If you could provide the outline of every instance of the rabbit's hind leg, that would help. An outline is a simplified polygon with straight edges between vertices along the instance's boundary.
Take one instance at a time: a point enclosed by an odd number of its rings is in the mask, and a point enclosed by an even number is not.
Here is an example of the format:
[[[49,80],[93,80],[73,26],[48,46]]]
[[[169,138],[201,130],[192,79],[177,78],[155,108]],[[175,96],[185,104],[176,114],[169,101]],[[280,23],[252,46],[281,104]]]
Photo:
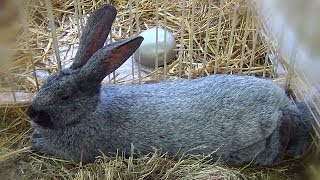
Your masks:
[[[312,143],[312,137],[313,129],[312,124],[313,116],[306,103],[304,102],[299,102],[297,105],[298,111],[301,113],[297,113],[293,112],[292,130],[291,137],[290,141],[287,148],[287,154],[292,156],[295,158],[301,158],[305,156],[309,151]],[[311,105],[311,110],[313,110],[313,112],[317,112],[316,111]]]
[[[266,141],[265,148],[263,152],[262,152],[258,155],[257,156],[253,162],[253,165],[262,166],[273,166],[279,164],[285,155],[288,144],[290,140],[292,128],[292,118],[293,118],[290,110],[283,110],[282,112],[282,116],[278,122],[278,126],[274,132]]]

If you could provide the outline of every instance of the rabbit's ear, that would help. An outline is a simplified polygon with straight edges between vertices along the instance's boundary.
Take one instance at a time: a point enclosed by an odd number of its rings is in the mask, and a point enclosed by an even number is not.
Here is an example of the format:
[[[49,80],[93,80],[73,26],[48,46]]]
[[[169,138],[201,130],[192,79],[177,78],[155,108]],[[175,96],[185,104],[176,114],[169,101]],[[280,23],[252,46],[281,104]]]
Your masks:
[[[88,19],[87,23],[82,33],[82,35],[80,39],[80,43],[79,48],[75,57],[75,61],[74,62],[70,68],[75,69],[82,67],[83,65],[87,63],[87,62],[96,51],[103,47],[104,44],[106,40],[111,29],[112,24],[115,19],[117,12],[115,8],[111,5],[104,5],[98,9],[93,12]]]
[[[79,75],[80,77],[78,78],[83,86],[90,87],[99,87],[100,83],[106,76],[114,71],[122,65],[139,47],[143,40],[143,37],[137,37],[133,38],[125,39],[109,44],[98,51],[89,59],[88,63],[83,66]]]

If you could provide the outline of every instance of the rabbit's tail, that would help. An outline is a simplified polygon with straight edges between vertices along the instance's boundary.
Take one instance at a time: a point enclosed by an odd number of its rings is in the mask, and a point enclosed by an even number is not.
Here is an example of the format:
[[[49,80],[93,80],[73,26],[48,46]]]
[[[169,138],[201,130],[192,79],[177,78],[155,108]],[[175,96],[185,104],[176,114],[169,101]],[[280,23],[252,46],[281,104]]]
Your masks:
[[[287,148],[287,152],[288,154],[293,156],[296,158],[300,158],[304,156],[309,150],[312,141],[311,134],[313,129],[312,124],[314,119],[308,105],[307,105],[305,101],[301,101],[296,104],[297,108],[297,112],[294,112],[292,116],[292,127],[291,140],[290,140]]]

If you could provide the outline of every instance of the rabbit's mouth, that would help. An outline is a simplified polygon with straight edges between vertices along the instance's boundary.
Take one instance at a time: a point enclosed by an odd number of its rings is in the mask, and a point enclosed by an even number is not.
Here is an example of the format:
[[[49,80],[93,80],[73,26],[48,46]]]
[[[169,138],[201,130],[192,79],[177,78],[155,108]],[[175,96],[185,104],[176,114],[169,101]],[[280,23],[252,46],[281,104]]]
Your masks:
[[[27,113],[29,117],[30,117],[33,122],[44,128],[53,129],[54,129],[54,124],[51,119],[50,115],[45,111],[41,110],[39,111],[35,110],[31,105],[27,110]]]

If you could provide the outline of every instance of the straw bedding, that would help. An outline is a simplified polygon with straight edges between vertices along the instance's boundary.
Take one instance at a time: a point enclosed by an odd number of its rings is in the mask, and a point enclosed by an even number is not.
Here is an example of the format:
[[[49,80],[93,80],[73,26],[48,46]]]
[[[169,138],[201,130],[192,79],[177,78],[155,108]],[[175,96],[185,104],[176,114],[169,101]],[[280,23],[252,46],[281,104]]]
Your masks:
[[[84,165],[66,161],[50,156],[44,156],[33,153],[30,149],[29,139],[31,131],[25,111],[29,103],[24,104],[0,105],[0,179],[138,179],[294,179],[300,169],[299,163],[295,163],[291,160],[285,161],[278,167],[272,168],[256,169],[245,167],[228,167],[219,162],[209,162],[202,157],[188,156],[179,159],[167,157],[165,153],[158,150],[140,158],[124,158],[120,152],[115,155],[103,155],[97,159],[95,163]],[[208,14],[208,0],[195,1],[195,9],[194,29],[192,29],[191,18],[192,1],[186,1],[185,6],[186,11],[184,25],[184,32],[181,34],[181,15],[182,7],[179,1],[170,2],[165,10],[164,3],[159,4],[159,25],[171,30],[181,46],[177,46],[177,58],[174,62],[149,73],[143,81],[151,80],[155,77],[176,76],[195,78],[201,76],[216,73],[238,73],[272,77],[273,67],[271,62],[266,56],[268,49],[267,43],[257,32],[257,22],[252,12],[247,16],[248,12],[244,0],[240,2],[236,15],[238,20],[233,28],[234,11],[236,4],[232,1],[228,0],[222,8],[224,13],[221,22],[219,23],[219,16],[220,9],[218,1],[214,2],[212,11]],[[53,56],[52,41],[46,12],[45,1],[37,1],[33,0],[23,1],[16,0],[21,16],[27,18],[15,18],[20,26],[13,26],[19,30],[12,46],[15,51],[10,57],[10,65],[0,69],[0,92],[9,92],[13,89],[17,91],[30,92],[36,92],[38,84],[42,83],[42,79],[35,80],[33,71],[53,73],[58,70],[56,60]],[[135,35],[140,31],[155,26],[155,10],[156,5],[155,1],[139,1],[139,10],[136,15],[129,12],[136,12],[135,5],[130,7],[126,0],[116,0],[111,2],[117,7],[119,12],[113,28],[112,36],[114,40]],[[69,53],[75,51],[78,42],[76,21],[74,17],[74,11],[73,1],[52,0],[54,17],[60,46],[66,47],[63,52]],[[84,15],[90,12],[104,2],[98,1],[80,1]],[[220,23],[221,40],[219,40],[219,51],[216,53],[217,36]],[[67,64],[73,58],[66,55],[62,59],[62,64]],[[208,31],[206,26],[209,15],[212,17]],[[204,55],[204,43],[208,42],[206,57]],[[136,27],[135,23],[139,23],[139,30],[129,28],[130,25]],[[139,16],[139,21],[131,20],[135,15]],[[247,41],[244,48],[243,39]],[[232,38],[230,41],[230,33],[233,32]],[[246,26],[250,31],[244,31]],[[191,46],[194,52],[189,51]],[[164,19],[164,13],[168,15]],[[182,36],[183,41],[179,42]]]

